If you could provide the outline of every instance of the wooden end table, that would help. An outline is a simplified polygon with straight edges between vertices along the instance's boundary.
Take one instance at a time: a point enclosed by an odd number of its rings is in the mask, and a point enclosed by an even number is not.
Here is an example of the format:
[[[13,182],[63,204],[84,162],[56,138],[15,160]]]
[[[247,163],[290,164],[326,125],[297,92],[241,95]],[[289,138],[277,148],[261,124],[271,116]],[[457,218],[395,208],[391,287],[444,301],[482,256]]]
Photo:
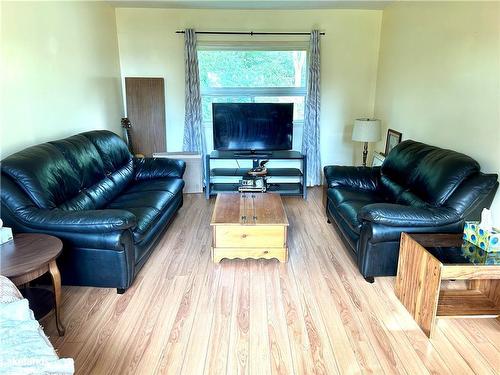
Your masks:
[[[61,313],[60,309],[61,297],[61,279],[59,270],[56,263],[56,259],[62,252],[63,245],[60,239],[49,235],[43,234],[25,233],[15,235],[13,240],[0,245],[0,274],[7,277],[17,286],[27,283],[35,279],[48,272],[50,273],[53,285],[54,295],[54,305],[56,325],[59,336],[65,335],[65,329],[61,321]]]
[[[213,233],[212,242],[212,260],[217,263],[224,258],[232,259],[237,258],[243,259],[248,258],[263,258],[267,259],[276,258],[282,262],[286,262],[288,258],[287,233],[289,224],[286,215],[280,195],[275,193],[220,193],[217,197],[211,223]]]
[[[500,253],[488,253],[472,244],[463,241],[461,234],[412,234],[402,233],[395,290],[397,296],[427,336],[432,337],[435,327],[436,317],[498,317],[500,313]],[[442,280],[466,280],[466,289],[442,288]]]

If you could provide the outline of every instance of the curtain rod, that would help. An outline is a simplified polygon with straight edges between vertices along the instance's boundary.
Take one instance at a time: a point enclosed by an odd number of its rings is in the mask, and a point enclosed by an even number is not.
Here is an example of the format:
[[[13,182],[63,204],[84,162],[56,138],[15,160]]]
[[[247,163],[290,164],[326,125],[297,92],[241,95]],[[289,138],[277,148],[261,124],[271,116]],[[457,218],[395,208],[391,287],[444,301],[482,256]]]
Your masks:
[[[198,34],[202,34],[225,35],[252,35],[250,36],[259,35],[286,35],[295,36],[306,35],[310,35],[310,33],[304,32],[252,32],[254,31],[246,32],[236,32],[228,31],[230,32],[222,31],[197,31],[194,33]],[[179,30],[175,32],[177,33],[175,34],[183,34],[186,32],[183,30]],[[325,35],[325,32],[320,32],[320,35]]]

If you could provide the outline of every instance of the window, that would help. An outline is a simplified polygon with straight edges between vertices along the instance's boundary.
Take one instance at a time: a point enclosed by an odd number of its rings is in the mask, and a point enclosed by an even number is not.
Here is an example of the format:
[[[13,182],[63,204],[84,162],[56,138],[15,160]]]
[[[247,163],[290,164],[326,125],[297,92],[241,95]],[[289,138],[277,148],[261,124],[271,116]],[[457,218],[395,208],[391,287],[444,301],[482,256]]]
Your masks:
[[[262,48],[257,45],[246,46],[243,50],[241,46],[209,47],[200,45],[198,52],[202,101],[202,111],[204,126],[212,126],[212,102],[227,102],[249,103],[270,102],[276,103],[285,102],[294,102],[294,124],[302,124],[304,117],[304,102],[306,91],[306,47],[301,46],[271,47]]]

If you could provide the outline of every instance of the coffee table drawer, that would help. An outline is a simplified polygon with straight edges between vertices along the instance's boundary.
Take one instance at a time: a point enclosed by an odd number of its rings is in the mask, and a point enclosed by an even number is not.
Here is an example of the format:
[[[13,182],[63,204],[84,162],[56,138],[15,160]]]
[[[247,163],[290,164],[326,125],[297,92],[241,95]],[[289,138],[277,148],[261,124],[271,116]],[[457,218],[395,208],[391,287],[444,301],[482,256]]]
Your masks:
[[[214,229],[214,235],[213,239],[214,243],[214,247],[232,247],[230,248],[245,247],[251,248],[260,247],[282,247],[286,246],[286,230],[285,226],[276,225],[268,226],[235,226],[217,225],[213,227]]]

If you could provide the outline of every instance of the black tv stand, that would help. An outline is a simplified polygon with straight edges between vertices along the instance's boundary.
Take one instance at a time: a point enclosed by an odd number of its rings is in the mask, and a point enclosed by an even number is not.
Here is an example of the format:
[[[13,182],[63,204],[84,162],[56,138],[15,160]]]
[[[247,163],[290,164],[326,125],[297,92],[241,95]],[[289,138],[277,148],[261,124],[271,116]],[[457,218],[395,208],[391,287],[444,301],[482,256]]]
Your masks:
[[[297,196],[301,196],[306,200],[306,183],[307,179],[306,156],[300,152],[288,150],[284,151],[262,151],[213,151],[209,154],[205,155],[205,170],[207,174],[206,182],[205,193],[207,199],[222,192],[233,192],[238,191],[239,182],[218,182],[214,181],[216,177],[226,177],[241,178],[247,175],[248,170],[259,166],[260,161],[269,159],[272,160],[295,162],[300,161],[300,168],[294,167],[279,167],[281,168],[268,167],[268,176],[271,180],[268,184],[268,192],[276,192],[282,195]],[[216,160],[252,160],[252,168],[240,168],[214,167],[212,162]],[[275,177],[285,181],[293,178],[294,182],[273,182],[271,177]]]
[[[253,150],[251,151],[235,151],[234,154],[235,157],[256,156],[263,157],[268,157],[272,156],[273,152],[271,151],[259,151]]]

